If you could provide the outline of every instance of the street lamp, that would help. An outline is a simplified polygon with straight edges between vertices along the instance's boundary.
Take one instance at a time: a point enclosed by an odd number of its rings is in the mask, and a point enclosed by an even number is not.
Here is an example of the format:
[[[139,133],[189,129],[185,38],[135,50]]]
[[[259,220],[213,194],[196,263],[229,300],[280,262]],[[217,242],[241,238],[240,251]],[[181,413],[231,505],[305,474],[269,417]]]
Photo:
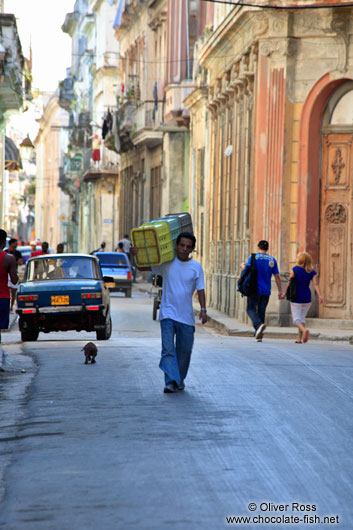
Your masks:
[[[27,161],[29,161],[31,157],[34,147],[34,146],[30,139],[28,134],[27,133],[27,137],[23,140],[19,146],[20,148],[21,158],[22,158]]]

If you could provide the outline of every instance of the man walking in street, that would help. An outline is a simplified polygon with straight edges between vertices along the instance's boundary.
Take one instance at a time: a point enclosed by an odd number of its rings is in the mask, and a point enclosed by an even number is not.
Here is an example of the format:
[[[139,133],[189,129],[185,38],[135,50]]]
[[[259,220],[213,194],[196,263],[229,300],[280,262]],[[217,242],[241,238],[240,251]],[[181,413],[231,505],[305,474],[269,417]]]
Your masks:
[[[0,352],[3,357],[3,352],[1,344],[1,329],[7,329],[9,325],[10,303],[10,290],[8,286],[8,280],[9,276],[12,283],[16,285],[18,281],[18,276],[16,270],[16,261],[14,256],[3,250],[6,244],[7,235],[6,231],[0,229]]]
[[[263,335],[266,328],[265,321],[265,314],[271,292],[271,278],[274,274],[278,290],[278,298],[282,299],[282,291],[280,277],[276,259],[268,254],[269,243],[265,240],[261,240],[258,244],[258,251],[255,257],[255,264],[258,276],[258,286],[256,295],[247,297],[247,313],[251,320],[255,330],[255,338],[257,342],[262,342]],[[245,266],[250,266],[251,256],[250,256]]]
[[[122,244],[123,251],[126,253],[130,263],[131,265],[131,242],[128,235],[126,234],[125,234],[122,239],[118,241],[117,245],[115,250],[119,252],[121,247],[118,247]]]
[[[184,381],[188,372],[194,339],[195,321],[192,298],[196,289],[201,308],[199,318],[203,325],[207,322],[206,301],[204,287],[204,275],[201,265],[189,256],[196,246],[196,238],[190,232],[181,232],[176,241],[176,257],[171,261],[156,267],[152,267],[152,273],[163,276],[163,286],[159,317],[161,330],[162,347],[160,365],[165,377],[164,393],[174,393],[185,389]],[[137,249],[132,246],[131,251],[133,256],[137,254]]]

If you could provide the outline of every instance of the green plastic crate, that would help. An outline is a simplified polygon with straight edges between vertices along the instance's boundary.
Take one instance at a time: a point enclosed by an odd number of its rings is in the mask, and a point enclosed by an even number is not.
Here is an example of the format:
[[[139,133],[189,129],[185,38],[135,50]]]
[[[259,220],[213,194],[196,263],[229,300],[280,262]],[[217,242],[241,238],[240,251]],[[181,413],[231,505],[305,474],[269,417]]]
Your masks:
[[[156,221],[152,223],[146,223],[137,228],[131,229],[131,238],[133,245],[139,250],[135,260],[137,267],[147,267],[156,266],[172,260],[175,257],[173,244],[168,223],[163,221],[158,222]]]

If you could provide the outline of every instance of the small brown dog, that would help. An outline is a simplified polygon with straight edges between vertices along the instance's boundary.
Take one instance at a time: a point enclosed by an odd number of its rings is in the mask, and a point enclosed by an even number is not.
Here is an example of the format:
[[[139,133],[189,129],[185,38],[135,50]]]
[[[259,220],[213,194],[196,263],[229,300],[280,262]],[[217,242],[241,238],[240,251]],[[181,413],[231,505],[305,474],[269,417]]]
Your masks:
[[[91,342],[88,342],[82,349],[81,351],[84,351],[85,357],[85,363],[83,364],[88,364],[89,362],[94,363],[96,363],[95,357],[97,356],[98,350],[95,344]]]

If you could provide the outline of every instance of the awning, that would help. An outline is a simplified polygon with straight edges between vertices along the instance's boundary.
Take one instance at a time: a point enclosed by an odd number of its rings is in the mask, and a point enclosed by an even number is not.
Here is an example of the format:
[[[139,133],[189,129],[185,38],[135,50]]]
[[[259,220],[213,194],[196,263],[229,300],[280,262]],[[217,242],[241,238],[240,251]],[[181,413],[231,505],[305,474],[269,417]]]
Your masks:
[[[17,170],[22,169],[22,163],[20,157],[20,153],[13,140],[6,136],[5,137],[5,170]]]

